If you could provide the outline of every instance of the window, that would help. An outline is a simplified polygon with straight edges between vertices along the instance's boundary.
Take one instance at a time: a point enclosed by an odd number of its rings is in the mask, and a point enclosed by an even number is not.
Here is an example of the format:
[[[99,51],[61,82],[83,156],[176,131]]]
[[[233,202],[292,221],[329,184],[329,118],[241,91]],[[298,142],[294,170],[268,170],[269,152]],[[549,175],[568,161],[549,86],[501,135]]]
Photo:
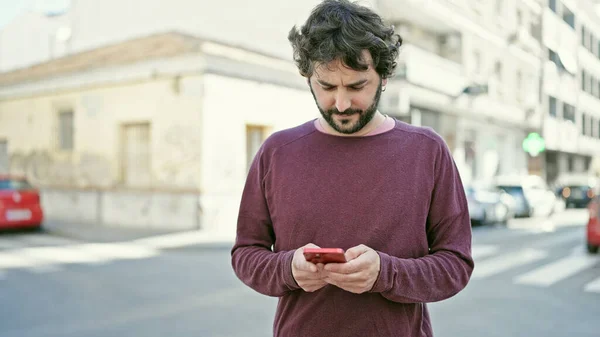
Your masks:
[[[574,15],[567,7],[563,6],[563,19],[570,27],[575,28],[575,17]]]
[[[519,9],[517,9],[516,16],[517,21],[517,25],[518,27],[522,26],[523,22],[523,15],[521,10]]]
[[[563,103],[563,119],[571,121],[574,123],[575,123],[575,107],[569,104],[565,103]]]
[[[474,60],[473,65],[474,63],[474,73],[476,74],[480,74],[481,70],[481,55],[479,51],[474,51],[473,56]]]
[[[583,27],[582,25],[581,32],[581,44],[585,47],[587,48],[586,44],[587,40],[586,38],[587,36],[587,32],[584,25]]]
[[[568,164],[568,170],[569,172],[573,172],[574,170],[574,159],[572,155],[568,155],[568,160],[567,158]]]
[[[495,64],[495,75],[497,82],[497,93],[499,97],[501,97],[503,93],[502,90],[502,82],[503,84],[502,75],[503,69],[502,65],[500,61],[497,61]]]
[[[548,55],[548,59],[554,63],[557,67],[560,70],[564,70],[564,67],[562,63],[558,54],[552,50],[550,49],[548,49],[549,53]]]
[[[591,87],[589,93],[594,96],[597,97],[598,95],[598,82],[597,78],[593,77],[591,79]]]
[[[557,116],[557,102],[555,97],[549,96],[549,115],[555,117]]]
[[[549,7],[552,11],[556,13],[557,11],[556,0],[549,0]]]
[[[71,151],[74,147],[74,114],[72,110],[67,110],[59,112],[59,148],[61,150]]]
[[[129,124],[122,126],[121,147],[121,169],[122,181],[125,185],[133,187],[150,187],[152,182],[151,175],[151,162],[150,123],[140,123],[138,124]]]
[[[584,113],[582,113],[582,119],[581,130],[581,134],[585,136],[588,132],[587,131],[587,115]]]
[[[523,100],[524,93],[523,82],[523,75],[522,73],[519,69],[516,74],[516,84],[515,89],[516,87],[516,98],[517,102],[522,102]]]
[[[598,139],[600,139],[600,119],[599,119],[596,124],[597,124],[597,128],[598,132],[596,134]]]
[[[542,20],[537,20],[533,22],[532,22],[530,26],[531,35],[536,41],[541,42],[542,40],[541,21]]]
[[[581,90],[587,92],[587,74],[585,70],[582,70],[581,73],[581,81],[582,79],[581,86]]]
[[[266,139],[267,129],[265,126],[248,125],[246,127],[246,144],[247,166],[248,171],[257,153],[265,139]]]

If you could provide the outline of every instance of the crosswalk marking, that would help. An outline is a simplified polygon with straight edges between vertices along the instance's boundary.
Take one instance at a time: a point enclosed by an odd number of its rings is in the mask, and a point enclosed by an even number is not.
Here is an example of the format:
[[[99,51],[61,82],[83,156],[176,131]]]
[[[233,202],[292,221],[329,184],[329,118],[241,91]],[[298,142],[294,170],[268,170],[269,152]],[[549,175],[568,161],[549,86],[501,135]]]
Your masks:
[[[525,249],[518,252],[488,259],[482,262],[476,263],[472,278],[473,279],[480,279],[495,275],[516,267],[528,264],[545,258],[548,254],[543,251],[532,249]]]
[[[24,255],[10,253],[0,252],[0,270],[10,268],[29,268],[37,266],[44,263],[43,261],[40,261],[27,256],[22,256]]]
[[[157,255],[158,253],[155,249],[131,244],[117,244],[103,243],[99,244],[95,243],[90,243],[76,246],[76,249],[100,256],[106,259],[139,259],[148,258]]]
[[[18,236],[0,237],[0,281],[6,279],[11,269],[34,273],[47,273],[60,271],[70,264],[101,264],[113,261],[150,258],[159,254],[162,249],[174,248],[208,242],[207,236],[200,232],[187,232],[114,243],[89,243],[37,233]],[[514,252],[501,251],[501,246],[492,244],[473,244],[472,255],[476,262],[472,280],[479,280],[504,273],[516,268],[535,264],[535,269],[531,268],[523,274],[517,276],[512,279],[512,284],[548,287],[577,274],[600,263],[600,259],[596,256],[588,254],[580,243],[576,243],[569,256],[561,256],[558,260],[550,261],[549,250],[556,245],[565,245],[578,240],[581,234],[568,233],[560,236],[546,237],[534,242],[527,248]],[[584,292],[600,294],[600,277],[584,285]],[[221,241],[225,242],[227,238],[223,236]],[[542,263],[535,263],[545,259]]]
[[[559,260],[536,269],[515,278],[515,283],[536,286],[548,286],[574,275],[577,273],[594,265],[599,261],[593,257],[582,254],[578,254],[563,258]]]
[[[487,245],[473,245],[472,248],[472,256],[474,260],[477,260],[494,254],[498,251],[498,247],[497,246]]]
[[[82,250],[77,249],[77,247],[70,247],[37,247],[21,249],[15,253],[21,254],[38,260],[59,263],[101,263],[106,261],[106,259],[93,254],[88,253]]]
[[[600,277],[585,285],[584,290],[585,292],[589,292],[600,293]]]

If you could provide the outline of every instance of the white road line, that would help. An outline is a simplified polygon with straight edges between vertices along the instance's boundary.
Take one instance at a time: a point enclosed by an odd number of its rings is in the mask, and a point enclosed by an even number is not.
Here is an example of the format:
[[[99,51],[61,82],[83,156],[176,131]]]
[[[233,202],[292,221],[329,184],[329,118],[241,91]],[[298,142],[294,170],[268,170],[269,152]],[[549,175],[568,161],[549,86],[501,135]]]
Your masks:
[[[576,253],[526,273],[515,278],[515,283],[535,286],[546,287],[572,276],[584,270],[593,266],[600,261],[596,258],[583,253]]]
[[[578,230],[576,231],[572,231],[568,233],[563,233],[556,235],[552,236],[552,237],[535,242],[532,243],[532,247],[540,249],[551,248],[565,244],[570,243],[584,242],[585,233]]]
[[[87,253],[102,257],[107,260],[122,259],[139,259],[148,258],[156,255],[159,253],[154,249],[137,245],[118,243],[120,244],[106,243],[90,243],[76,246],[80,250]]]
[[[528,264],[542,259],[546,257],[547,253],[543,251],[532,249],[525,249],[514,253],[512,253],[500,256],[476,263],[472,278],[475,279],[480,279],[501,273],[510,269]]]
[[[489,245],[473,245],[472,248],[472,256],[474,260],[477,260],[494,254],[498,251],[498,247],[497,246]]]
[[[4,269],[13,268],[29,268],[45,264],[47,263],[27,256],[23,256],[22,254],[15,254],[15,250],[10,252],[0,252],[0,270]]]
[[[172,248],[176,248],[198,244],[211,243],[221,243],[232,244],[235,240],[235,235],[230,233],[211,232],[199,231],[187,231],[189,232],[184,232],[157,236],[130,241],[130,243],[159,249]]]
[[[107,261],[107,259],[103,257],[88,253],[78,248],[78,246],[66,246],[64,247],[40,247],[24,248],[14,252],[39,260],[51,262],[51,264],[58,263],[102,263]]]
[[[600,277],[585,285],[584,290],[585,292],[589,292],[600,293]]]

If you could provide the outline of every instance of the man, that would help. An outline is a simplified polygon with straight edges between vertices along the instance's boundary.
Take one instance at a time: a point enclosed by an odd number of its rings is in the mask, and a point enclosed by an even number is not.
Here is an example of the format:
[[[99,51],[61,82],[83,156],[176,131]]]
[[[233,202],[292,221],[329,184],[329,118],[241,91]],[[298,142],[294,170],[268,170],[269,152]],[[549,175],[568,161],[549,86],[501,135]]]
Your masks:
[[[401,38],[371,10],[345,0],[326,0],[315,8],[300,32],[294,27],[288,37],[294,49],[294,58],[313,95],[322,117],[294,128],[275,133],[267,139],[257,154],[250,169],[240,206],[236,243],[232,250],[232,264],[237,276],[246,284],[260,293],[280,297],[274,324],[274,335],[284,337],[355,336],[402,337],[433,336],[426,303],[447,299],[462,290],[468,282],[474,266],[471,256],[471,230],[467,204],[459,174],[444,140],[430,129],[411,126],[383,115],[376,109],[380,96],[394,70]],[[302,250],[307,247],[344,248],[347,263],[315,264],[306,261]]]

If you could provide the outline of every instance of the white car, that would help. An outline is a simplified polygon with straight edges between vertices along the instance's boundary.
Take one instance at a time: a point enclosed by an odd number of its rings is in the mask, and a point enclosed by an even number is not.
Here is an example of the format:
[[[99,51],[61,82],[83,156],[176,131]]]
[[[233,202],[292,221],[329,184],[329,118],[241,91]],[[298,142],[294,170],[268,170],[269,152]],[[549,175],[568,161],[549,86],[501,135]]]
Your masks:
[[[499,176],[495,177],[495,185],[513,196],[515,200],[515,216],[526,217],[548,217],[560,207],[560,201],[555,194],[541,177],[536,175],[527,175],[523,176]]]
[[[471,221],[473,225],[480,225],[500,223],[501,224],[507,224],[509,219],[514,217],[514,207],[515,201],[513,197],[502,190],[487,184],[476,183],[465,186],[465,191],[468,203],[468,207]]]

